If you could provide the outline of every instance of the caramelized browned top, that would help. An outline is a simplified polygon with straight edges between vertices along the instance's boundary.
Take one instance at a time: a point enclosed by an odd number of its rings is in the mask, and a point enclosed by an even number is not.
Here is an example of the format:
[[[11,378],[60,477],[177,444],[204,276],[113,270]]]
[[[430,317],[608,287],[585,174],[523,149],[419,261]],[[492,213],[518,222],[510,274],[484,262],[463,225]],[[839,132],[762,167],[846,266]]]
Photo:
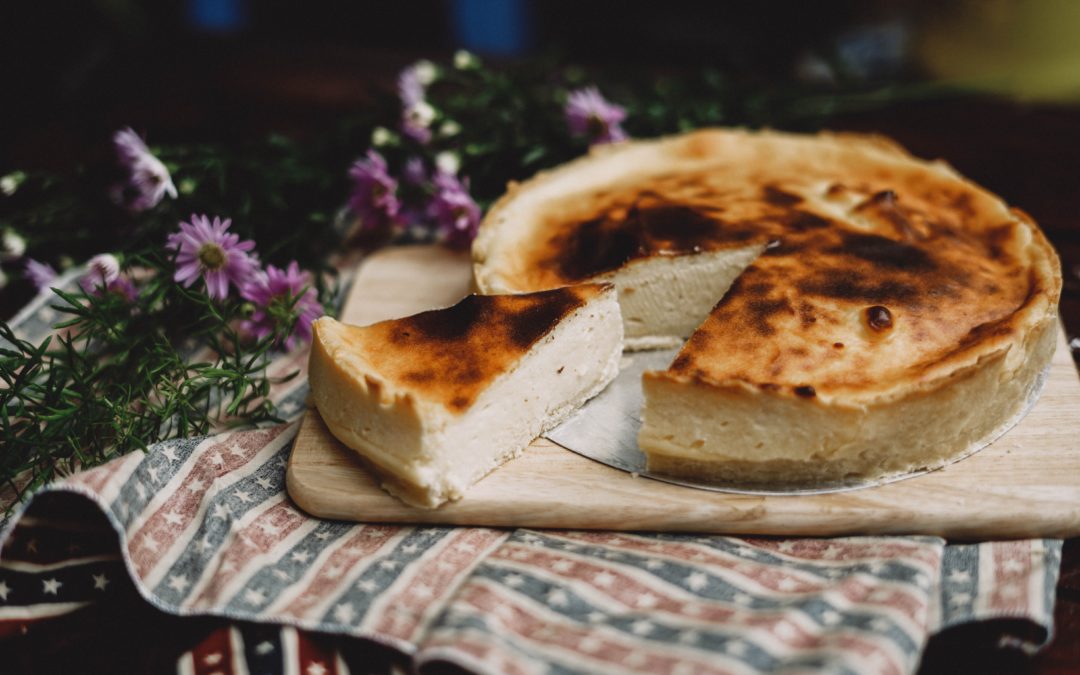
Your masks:
[[[615,165],[614,157],[598,157],[594,163],[608,162],[611,178],[565,200],[551,200],[534,214],[534,225],[518,234],[521,251],[503,272],[526,288],[538,288],[605,275],[643,258],[769,243],[766,252],[743,273],[675,360],[669,375],[718,383],[739,382],[804,397],[886,388],[892,381],[930,379],[934,366],[1016,328],[1014,317],[1031,302],[1056,303],[1055,260],[1035,226],[991,195],[942,166],[916,160],[877,139],[798,136],[711,131],[655,143],[657,174],[632,173]],[[627,162],[639,162],[646,153],[631,148]]]
[[[722,187],[722,176],[710,171],[695,174],[659,176],[646,185],[599,191],[581,196],[568,213],[557,207],[546,214],[526,257],[521,272],[529,284],[539,287],[578,282],[618,269],[635,260],[660,255],[674,256],[749,244],[769,236],[767,224],[759,221],[758,214],[728,213],[728,202],[735,197]],[[783,216],[813,226],[812,217],[792,207]],[[769,193],[772,198],[782,200],[787,196],[777,189]]]
[[[623,193],[600,200],[594,216],[568,223],[552,223],[551,234],[544,243],[545,253],[538,261],[538,267],[555,275],[563,282],[580,281],[618,268],[635,259],[659,255],[680,255],[718,248],[733,243],[744,243],[765,236],[760,227],[751,222],[730,222],[725,219],[723,208],[716,203],[697,203],[666,197],[660,192],[648,188],[635,193]],[[693,177],[683,177],[676,181],[670,181],[672,191],[681,191]]]
[[[512,368],[519,358],[563,319],[610,286],[587,284],[522,295],[469,296],[452,307],[424,312],[407,318],[386,321],[362,328],[351,328],[345,338],[349,349],[363,353],[382,379],[423,399],[439,403],[456,412],[466,410],[493,379]]]

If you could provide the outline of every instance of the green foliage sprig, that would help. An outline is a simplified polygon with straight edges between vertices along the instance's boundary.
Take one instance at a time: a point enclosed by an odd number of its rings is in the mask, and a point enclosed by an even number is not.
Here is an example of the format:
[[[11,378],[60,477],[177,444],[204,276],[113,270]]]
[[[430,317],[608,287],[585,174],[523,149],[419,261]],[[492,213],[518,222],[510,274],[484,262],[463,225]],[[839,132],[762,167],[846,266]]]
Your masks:
[[[161,439],[199,435],[236,424],[281,421],[268,397],[271,386],[295,378],[297,371],[272,379],[265,369],[275,348],[294,328],[287,322],[262,340],[248,340],[238,329],[238,322],[249,315],[252,309],[238,297],[215,302],[197,288],[186,289],[162,272],[171,268],[169,257],[157,256],[134,256],[128,263],[146,276],[139,283],[139,295],[133,299],[118,292],[71,292],[56,288],[52,308],[62,316],[55,333],[37,344],[21,339],[7,323],[0,324],[0,475],[19,495],[49,482],[57,475],[98,464]]]

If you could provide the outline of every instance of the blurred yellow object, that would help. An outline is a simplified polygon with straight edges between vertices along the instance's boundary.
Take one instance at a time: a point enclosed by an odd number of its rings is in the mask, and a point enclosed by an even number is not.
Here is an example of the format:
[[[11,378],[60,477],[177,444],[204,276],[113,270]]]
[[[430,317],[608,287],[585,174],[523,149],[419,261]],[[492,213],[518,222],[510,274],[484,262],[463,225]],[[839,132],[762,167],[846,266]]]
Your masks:
[[[922,15],[916,50],[921,63],[938,79],[961,82],[971,87],[1027,100],[1080,102],[1080,0],[966,0],[961,2],[927,4],[934,9]]]

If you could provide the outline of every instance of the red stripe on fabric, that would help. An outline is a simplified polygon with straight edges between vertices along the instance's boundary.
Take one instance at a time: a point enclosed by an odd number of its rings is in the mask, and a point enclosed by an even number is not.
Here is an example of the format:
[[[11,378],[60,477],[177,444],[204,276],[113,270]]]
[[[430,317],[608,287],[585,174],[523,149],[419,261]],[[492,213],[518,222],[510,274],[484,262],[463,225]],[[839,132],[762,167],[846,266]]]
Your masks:
[[[144,578],[159,560],[161,547],[176,539],[191,526],[198,514],[204,498],[214,481],[246,464],[290,426],[282,425],[271,429],[233,434],[200,450],[194,459],[187,475],[183,477],[172,493],[128,540],[129,553],[135,572]],[[158,546],[146,545],[148,541],[156,542]],[[213,461],[216,456],[221,458],[220,464]]]
[[[696,659],[684,649],[665,649],[665,643],[636,640],[632,635],[606,633],[601,637],[591,626],[570,623],[568,618],[565,623],[553,623],[546,617],[538,616],[514,596],[486,584],[469,582],[455,601],[467,605],[489,621],[495,633],[513,633],[519,643],[533,643],[544,648],[556,648],[565,653],[565,660],[584,659],[618,665],[627,665],[642,672],[669,672],[679,663],[692,663],[698,673],[721,673],[730,672],[710,664],[710,655],[704,652]],[[438,639],[452,646],[457,640],[449,631],[440,631]],[[596,663],[590,663],[588,668],[596,668]]]
[[[769,638],[796,652],[808,653],[823,650],[850,652],[883,660],[893,667],[898,673],[907,672],[892,657],[900,654],[892,640],[884,636],[840,629],[823,629],[817,626],[809,630],[794,619],[794,612],[788,612],[772,619],[767,623],[744,633],[745,637],[768,650],[769,646],[759,637],[762,631],[769,634]]]
[[[364,558],[383,547],[400,529],[399,527],[366,525],[350,537],[322,563],[304,589],[290,592],[299,594],[294,600],[281,610],[283,614],[299,618],[306,618],[309,612],[326,601],[341,582],[342,575]]]
[[[302,674],[337,675],[337,662],[334,651],[326,648],[311,639],[305,631],[297,630],[297,648],[298,672]],[[289,673],[289,668],[284,671]]]
[[[744,608],[732,608],[729,600],[705,600],[692,595],[689,591],[672,589],[665,583],[647,584],[624,572],[617,566],[566,558],[551,550],[530,549],[515,543],[506,545],[490,556],[495,559],[506,559],[518,567],[532,567],[542,569],[547,575],[587,584],[597,592],[612,600],[612,608],[620,610],[627,607],[655,612],[665,612],[677,617],[691,617],[695,620],[717,623],[735,621],[748,625],[767,625],[775,619]],[[917,626],[923,626],[926,615],[927,600],[909,593],[902,589],[866,583],[859,578],[849,577],[839,582],[827,582],[814,589],[815,594],[829,593],[842,595],[850,604],[872,609],[887,608],[901,613]],[[756,592],[733,582],[734,587],[752,595]],[[647,595],[651,600],[646,607],[641,601]],[[558,562],[569,563],[568,567],[558,568]]]
[[[469,658],[463,659],[464,663],[459,662],[458,665],[466,666],[474,662],[478,662],[487,666],[494,672],[510,675],[529,675],[538,669],[528,670],[517,659],[517,655],[510,656],[490,642],[480,642],[465,636],[455,636],[454,640],[439,645],[439,651],[453,656],[455,652],[459,652]],[[437,654],[430,661],[446,660],[441,654]]]
[[[663,611],[717,621],[726,620],[734,614],[731,609],[716,602],[708,603],[677,597],[690,591],[669,589],[666,584],[647,584],[625,573],[616,565],[605,565],[600,561],[593,563],[563,557],[553,550],[513,543],[502,547],[491,555],[493,559],[511,561],[515,564],[533,566],[564,578],[580,580],[626,606],[640,608],[640,603],[631,599],[649,593],[656,601],[647,608],[653,611]],[[820,583],[811,585],[786,573],[782,567],[742,560],[735,563],[720,558],[716,566],[730,570],[738,568],[738,575],[780,595],[791,595],[830,592],[841,595],[851,602],[871,607],[886,607],[902,613],[916,625],[922,626],[927,599],[901,588],[874,585],[852,576],[836,581],[824,580]],[[609,587],[597,582],[596,576],[605,572],[616,578]],[[727,582],[751,595],[756,594],[755,590],[728,578]],[[558,561],[568,561],[571,566],[565,571],[555,571]],[[792,579],[792,589],[780,591],[785,579]]]
[[[214,674],[229,675],[233,673],[233,657],[229,631],[227,626],[213,631],[191,650],[195,675],[209,675]]]
[[[832,562],[849,563],[856,560],[884,560],[903,557],[917,561],[936,569],[940,560],[940,553],[937,547],[913,544],[891,539],[882,542],[835,539],[809,539],[785,540],[748,538],[731,541],[778,554],[824,563]],[[684,545],[696,551],[706,550],[738,557],[736,552],[725,552],[708,545],[692,542],[646,540],[619,533],[576,531],[551,531],[552,535],[593,545],[638,549]]]
[[[1031,556],[1031,543],[1026,541],[999,541],[990,543],[993,566],[992,587],[990,588],[989,609],[994,612],[1025,613],[1029,611],[1032,600],[1030,596],[1030,583],[1032,571]]]
[[[375,630],[385,634],[405,640],[411,639],[423,622],[425,616],[434,605],[439,604],[456,589],[456,582],[464,571],[469,569],[480,559],[486,556],[488,549],[498,541],[505,537],[505,533],[487,529],[458,529],[449,538],[438,553],[430,557],[410,571],[410,577],[401,590],[384,603],[391,610],[384,613]]]
[[[889,560],[899,558],[908,558],[936,568],[940,561],[939,546],[916,544],[889,539],[878,542],[872,541],[848,541],[840,539],[795,539],[787,540],[765,539],[745,539],[746,543],[754,547],[785,556],[812,561],[851,563],[857,561]]]
[[[736,559],[758,562],[754,556],[749,554],[756,546],[747,547],[747,555],[740,555],[737,548],[729,551],[690,541],[663,541],[649,540],[613,533],[568,533],[562,537],[595,545],[647,553],[652,552],[669,555],[691,562],[704,561],[711,559]],[[875,551],[873,545],[868,544],[860,548],[855,544],[837,544],[835,540],[813,540],[812,543],[799,543],[803,551],[805,560],[824,564],[835,563],[848,565],[856,560],[879,561],[904,556],[937,570],[940,565],[940,549],[918,549],[919,555],[912,555],[910,548],[893,546],[888,547],[883,551]],[[775,553],[782,554],[783,542],[777,542]]]
[[[668,672],[677,664],[693,664],[696,672],[726,672],[711,670],[713,658],[703,652],[697,661],[684,649],[670,649],[667,642],[650,641],[634,642],[632,635],[606,635],[602,638],[588,626],[569,623],[553,624],[549,618],[537,615],[531,608],[500,587],[485,582],[470,582],[454,602],[469,605],[490,621],[497,619],[501,627],[521,637],[523,641],[553,646],[582,656],[625,665],[644,672]],[[895,662],[888,638],[840,632],[819,633],[805,630],[788,615],[780,615],[754,625],[744,622],[731,623],[721,627],[737,640],[750,640],[767,651],[773,651],[768,643],[762,640],[767,632],[769,640],[780,644],[793,653],[808,653],[828,649],[851,652],[872,658],[880,669],[874,672],[903,673],[905,669]],[[435,637],[449,644],[454,644],[456,635]],[[686,630],[708,630],[708,623],[702,623]]]
[[[0,638],[5,638],[26,633],[28,625],[34,622],[26,620],[0,620]]]
[[[66,483],[83,485],[95,493],[100,494],[107,483],[127,461],[137,461],[128,456],[122,456],[97,467],[76,473],[65,479]]]
[[[209,584],[190,603],[212,605],[218,602],[231,581],[246,572],[248,566],[256,557],[269,552],[307,521],[307,516],[298,511],[289,501],[283,501],[258,516],[242,529],[233,533],[227,547],[218,553],[218,567]]]
[[[605,545],[647,554],[660,554],[676,559],[684,564],[703,565],[709,564],[734,571],[744,578],[776,593],[819,593],[836,587],[836,581],[818,578],[807,572],[797,572],[771,562],[764,562],[709,548],[678,542],[653,542],[616,534],[596,533],[584,534],[606,538],[611,543]],[[870,604],[885,604],[905,612],[912,621],[919,625],[918,617],[927,601],[916,587],[901,589],[894,586],[877,590],[870,593],[889,594],[886,602],[877,601]],[[866,601],[860,597],[852,597],[847,593],[862,586],[874,589],[849,576],[841,583],[841,587],[851,600]]]
[[[894,658],[895,652],[882,644],[847,633],[840,633],[833,636],[829,643],[838,647],[847,652],[855,653],[864,659],[871,661],[875,668],[874,672],[880,675],[905,675],[915,663],[907,664],[899,662]],[[857,672],[863,664],[855,664],[854,668]],[[913,662],[917,654],[910,654],[909,658]]]
[[[670,588],[643,583],[615,567],[578,560],[569,560],[548,549],[519,548],[515,543],[501,548],[492,555],[493,559],[512,560],[516,565],[532,566],[560,578],[585,583],[623,607],[637,608],[642,597],[648,595],[654,599],[645,609],[652,611],[665,611],[675,614],[685,614],[684,610],[688,604],[698,605],[702,610],[715,609],[712,618],[720,620],[729,618],[738,613],[728,608],[675,598],[669,592]],[[605,573],[613,578],[608,584],[603,576]],[[569,567],[559,568],[559,562],[569,563]]]
[[[829,581],[822,581],[810,572],[789,570],[779,565],[762,562],[752,558],[739,556],[735,553],[677,542],[657,541],[652,542],[622,537],[615,537],[609,542],[603,543],[606,547],[648,555],[666,556],[675,562],[705,567],[708,566],[733,571],[765,588],[779,592],[810,592],[829,585]],[[798,586],[783,590],[777,587],[778,583],[786,579],[785,586],[795,582]]]
[[[26,618],[0,619],[0,638],[27,633],[31,626],[41,623],[45,623],[57,617],[66,615],[83,608],[85,604],[74,607],[66,603],[57,603],[55,608],[44,605],[38,605],[32,610],[36,616]]]

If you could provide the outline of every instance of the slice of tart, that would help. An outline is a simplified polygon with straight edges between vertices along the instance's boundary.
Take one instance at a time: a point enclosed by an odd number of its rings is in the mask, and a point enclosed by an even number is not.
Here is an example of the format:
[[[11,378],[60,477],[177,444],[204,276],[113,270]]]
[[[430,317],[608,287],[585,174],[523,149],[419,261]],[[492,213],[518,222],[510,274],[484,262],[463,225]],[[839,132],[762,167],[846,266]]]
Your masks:
[[[379,474],[385,489],[413,506],[432,508],[461,497],[472,484],[523,450],[534,438],[556,425],[615,378],[622,350],[622,326],[615,290],[610,284],[587,284],[522,295],[469,296],[455,306],[362,327],[348,326],[328,317],[316,320],[309,368],[312,399],[333,436],[358,453]]]
[[[575,281],[605,278],[619,286],[628,341],[641,347],[683,333],[690,337],[668,370],[644,374],[645,403],[639,441],[650,471],[694,479],[777,486],[869,479],[943,465],[992,439],[1029,405],[1054,348],[1061,275],[1056,254],[1032,220],[944,164],[919,160],[881,137],[840,134],[805,135],[717,129],[611,147],[512,187],[485,219],[474,247],[474,274],[479,288],[524,291]],[[647,287],[649,302],[633,307],[631,298]],[[685,324],[665,319],[666,313],[681,314]],[[656,283],[642,284],[635,275],[647,276]]]

